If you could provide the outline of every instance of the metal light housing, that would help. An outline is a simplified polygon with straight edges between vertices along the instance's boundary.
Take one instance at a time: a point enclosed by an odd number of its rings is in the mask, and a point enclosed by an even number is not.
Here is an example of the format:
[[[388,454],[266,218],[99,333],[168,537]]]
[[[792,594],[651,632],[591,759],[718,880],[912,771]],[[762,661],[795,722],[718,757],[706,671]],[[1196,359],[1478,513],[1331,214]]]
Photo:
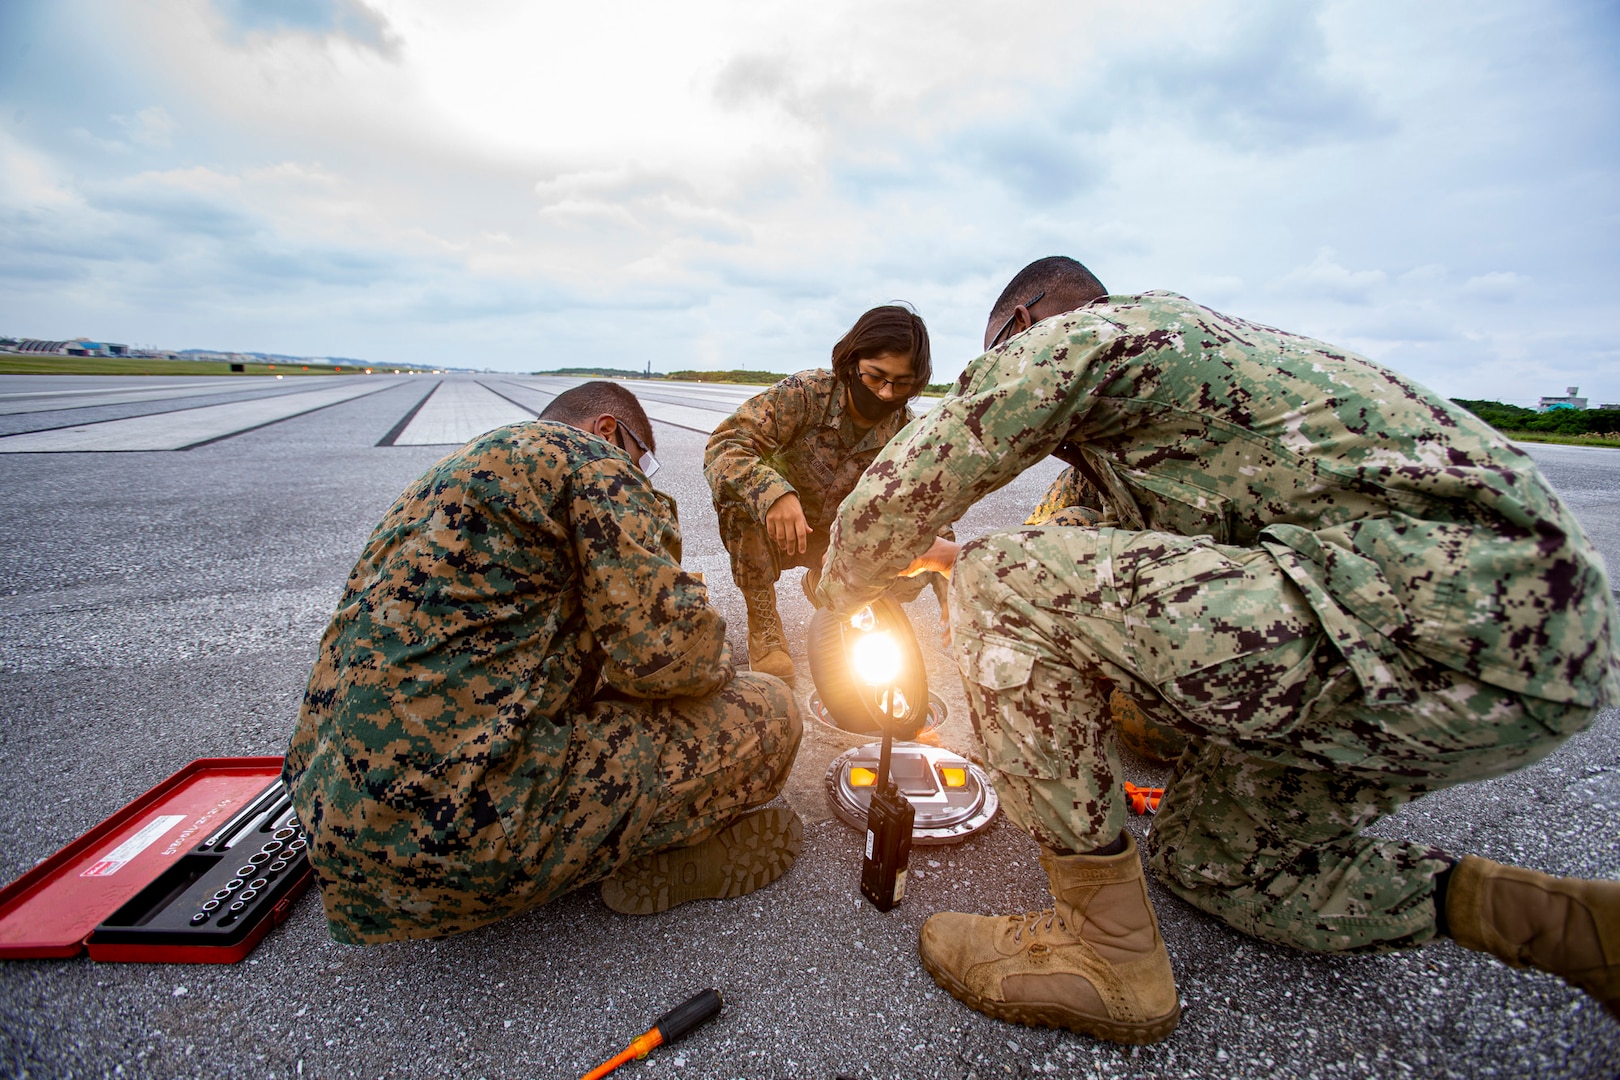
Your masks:
[[[853,616],[840,616],[825,608],[815,611],[810,624],[807,650],[812,679],[822,707],[838,728],[859,734],[882,734],[887,711],[892,737],[898,741],[913,739],[928,722],[930,705],[925,662],[910,621],[898,601],[882,596]]]

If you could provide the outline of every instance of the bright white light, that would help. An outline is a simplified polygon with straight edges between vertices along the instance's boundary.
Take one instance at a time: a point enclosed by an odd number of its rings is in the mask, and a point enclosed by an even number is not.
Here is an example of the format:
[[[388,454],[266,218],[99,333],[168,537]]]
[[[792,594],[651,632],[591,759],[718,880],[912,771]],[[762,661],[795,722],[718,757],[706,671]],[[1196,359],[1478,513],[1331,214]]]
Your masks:
[[[876,620],[873,611],[869,606],[862,609],[851,617],[850,624],[854,629],[864,632],[871,632],[875,627]]]
[[[888,631],[864,635],[853,643],[851,650],[851,660],[857,675],[868,685],[890,685],[895,681],[901,669],[901,653],[898,645]]]

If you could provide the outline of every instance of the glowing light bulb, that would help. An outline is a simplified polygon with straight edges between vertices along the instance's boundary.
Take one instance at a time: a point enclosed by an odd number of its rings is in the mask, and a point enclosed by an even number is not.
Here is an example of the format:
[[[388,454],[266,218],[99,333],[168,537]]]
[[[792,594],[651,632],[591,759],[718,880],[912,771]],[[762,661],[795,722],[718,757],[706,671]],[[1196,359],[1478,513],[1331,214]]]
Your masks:
[[[888,689],[879,695],[878,702],[879,708],[892,718],[898,720],[905,719],[910,711],[910,705],[903,691],[897,686],[891,688],[893,693]]]
[[[853,643],[851,654],[852,665],[857,675],[868,685],[885,686],[893,683],[900,671],[902,661],[899,646],[887,631],[868,634]]]

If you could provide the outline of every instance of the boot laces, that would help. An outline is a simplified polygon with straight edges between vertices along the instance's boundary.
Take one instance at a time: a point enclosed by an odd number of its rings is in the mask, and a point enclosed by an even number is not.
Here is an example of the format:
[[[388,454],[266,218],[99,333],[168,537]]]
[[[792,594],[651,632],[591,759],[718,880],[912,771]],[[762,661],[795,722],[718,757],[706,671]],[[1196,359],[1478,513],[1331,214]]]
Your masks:
[[[787,651],[787,644],[785,638],[785,634],[778,621],[772,619],[762,627],[753,637],[757,641],[761,652],[782,651]]]
[[[1020,943],[1027,930],[1032,939],[1037,939],[1044,933],[1052,932],[1054,928],[1061,931],[1066,929],[1066,922],[1054,907],[1039,911],[1010,916],[1013,932],[1013,943]]]
[[[757,642],[761,652],[787,651],[785,634],[776,605],[774,589],[753,594],[745,594],[750,638]]]

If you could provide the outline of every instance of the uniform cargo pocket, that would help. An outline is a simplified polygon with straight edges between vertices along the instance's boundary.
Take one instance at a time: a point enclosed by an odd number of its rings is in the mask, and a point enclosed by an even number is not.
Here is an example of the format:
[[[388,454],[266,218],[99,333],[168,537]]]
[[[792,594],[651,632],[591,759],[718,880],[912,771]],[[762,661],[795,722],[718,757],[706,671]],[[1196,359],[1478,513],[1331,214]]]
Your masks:
[[[1032,647],[995,634],[976,635],[963,628],[958,630],[958,663],[964,678],[992,691],[1004,691],[1028,684],[1037,654]]]

